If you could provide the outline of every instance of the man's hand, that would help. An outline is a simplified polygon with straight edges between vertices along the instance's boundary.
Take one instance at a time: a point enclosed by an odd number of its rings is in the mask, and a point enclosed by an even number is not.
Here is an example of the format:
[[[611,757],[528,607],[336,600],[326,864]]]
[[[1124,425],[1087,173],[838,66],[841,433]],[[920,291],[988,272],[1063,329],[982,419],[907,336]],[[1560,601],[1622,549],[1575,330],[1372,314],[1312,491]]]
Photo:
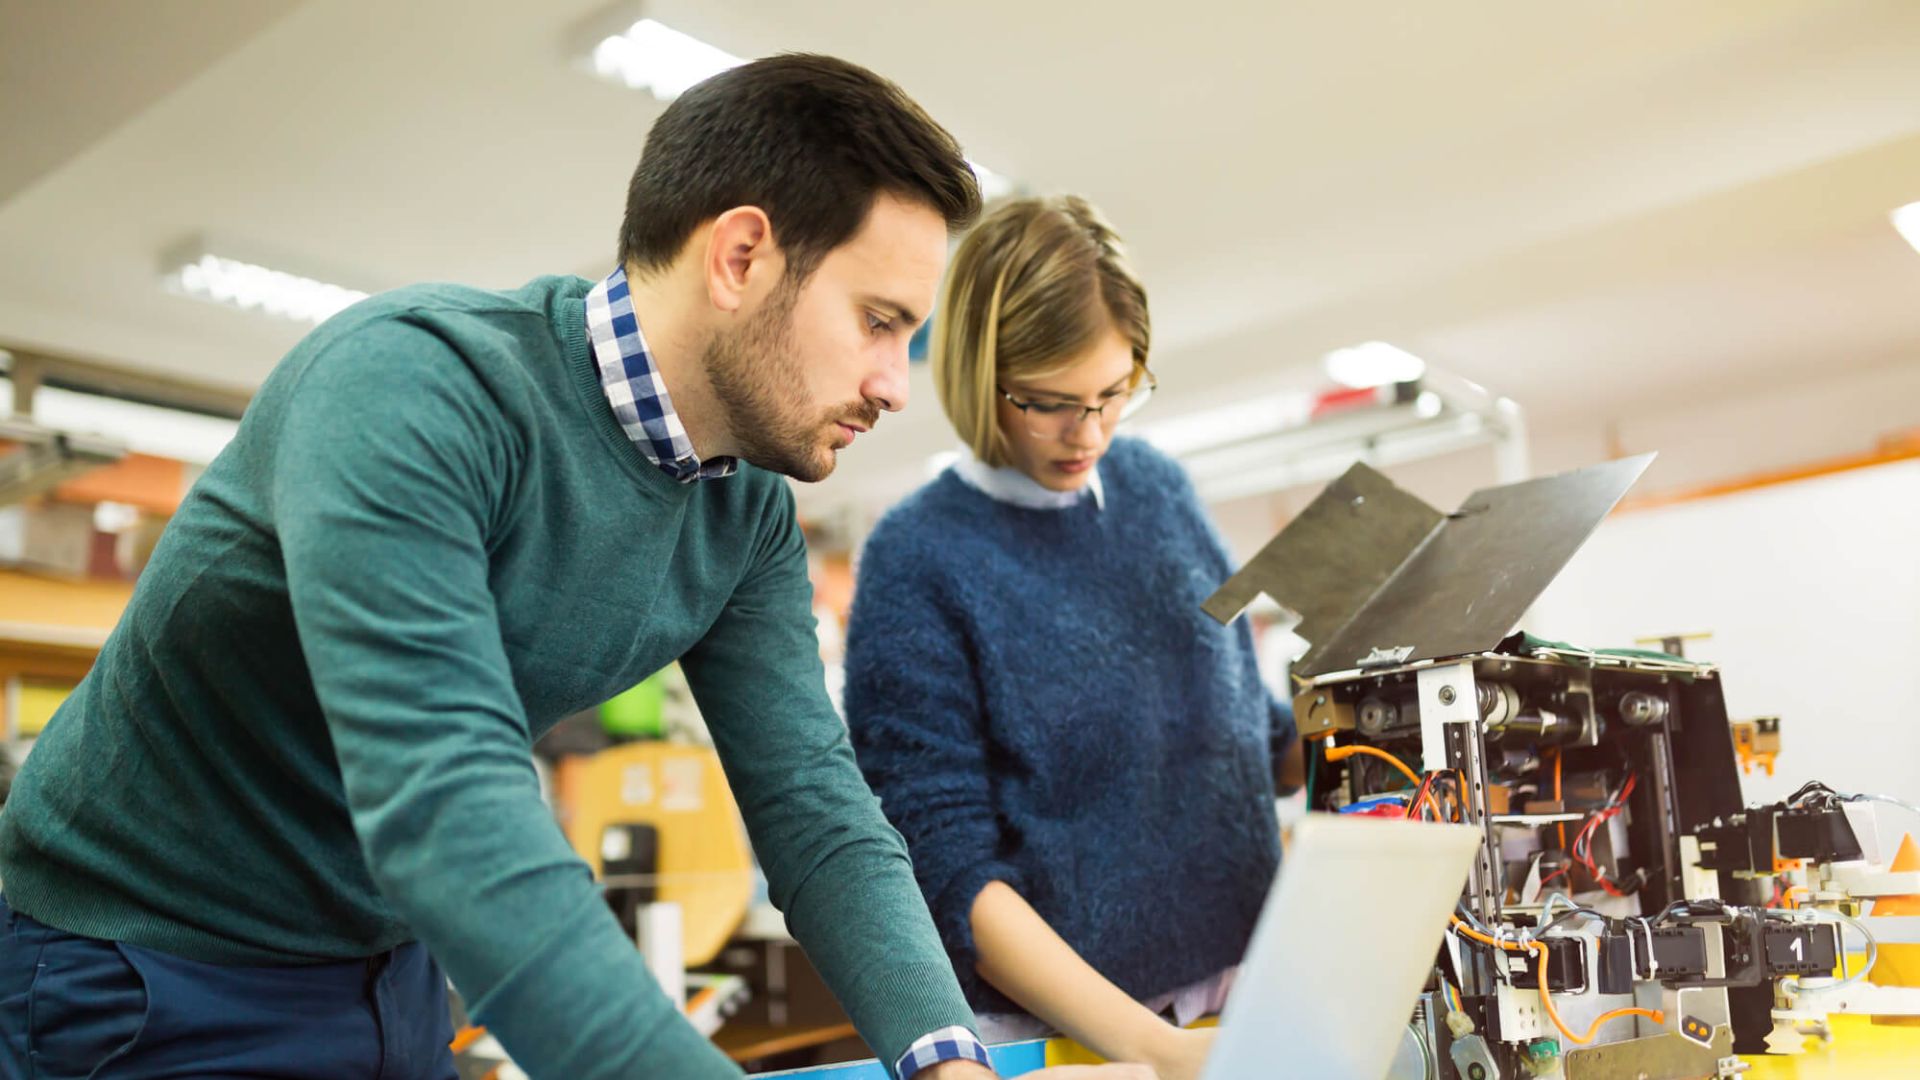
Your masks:
[[[1089,1065],[1085,1066],[1060,1066],[1026,1074],[1024,1080],[1156,1080],[1154,1072],[1150,1068],[1140,1065]],[[940,1063],[915,1074],[915,1080],[997,1080],[998,1074],[971,1061],[956,1060]]]

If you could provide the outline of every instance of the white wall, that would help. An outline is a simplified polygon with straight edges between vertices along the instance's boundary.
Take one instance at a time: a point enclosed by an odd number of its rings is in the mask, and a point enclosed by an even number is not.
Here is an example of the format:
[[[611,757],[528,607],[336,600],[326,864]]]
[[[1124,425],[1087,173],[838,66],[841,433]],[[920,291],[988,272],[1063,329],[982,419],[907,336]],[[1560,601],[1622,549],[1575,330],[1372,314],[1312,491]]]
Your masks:
[[[1749,799],[1778,799],[1811,778],[1842,790],[1888,793],[1920,804],[1920,461],[1905,461],[1678,505],[1617,515],[1605,524],[1537,604],[1528,625],[1542,635],[1584,644],[1614,644],[1668,632],[1709,631],[1713,639],[1689,645],[1688,655],[1720,663],[1729,712],[1734,719],[1781,715],[1784,743],[1776,777],[1755,774],[1744,779]],[[1902,827],[1920,831],[1920,820],[1907,820]]]

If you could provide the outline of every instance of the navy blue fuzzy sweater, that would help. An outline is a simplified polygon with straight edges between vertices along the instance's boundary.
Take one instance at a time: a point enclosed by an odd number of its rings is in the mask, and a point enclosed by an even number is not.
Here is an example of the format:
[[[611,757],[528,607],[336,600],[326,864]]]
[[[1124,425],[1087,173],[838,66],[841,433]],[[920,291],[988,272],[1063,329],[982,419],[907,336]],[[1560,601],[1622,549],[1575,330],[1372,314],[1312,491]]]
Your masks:
[[[1100,463],[1106,508],[1089,499],[1067,509],[1028,509],[993,500],[948,470],[884,517],[864,549],[848,641],[845,705],[860,765],[910,849],[915,871],[971,1004],[984,1013],[1019,1010],[978,976],[968,912],[981,887],[995,879],[1014,887],[1083,958],[1137,1000],[1171,991],[1238,963],[1279,859],[1273,768],[1294,733],[1290,713],[1261,684],[1246,623],[1222,628],[1199,605],[1233,570],[1180,466],[1140,441],[1119,439]]]

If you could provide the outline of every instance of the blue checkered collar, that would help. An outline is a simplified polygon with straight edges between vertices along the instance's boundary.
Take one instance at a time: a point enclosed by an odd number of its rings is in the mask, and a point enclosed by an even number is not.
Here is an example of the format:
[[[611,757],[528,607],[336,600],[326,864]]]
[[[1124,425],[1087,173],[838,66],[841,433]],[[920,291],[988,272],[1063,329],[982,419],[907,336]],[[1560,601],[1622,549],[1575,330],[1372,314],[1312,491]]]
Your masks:
[[[695,453],[645,341],[637,321],[624,268],[617,268],[586,295],[585,308],[587,330],[602,388],[623,431],[643,455],[679,483],[730,476],[739,468],[737,458],[719,457],[703,463]]]

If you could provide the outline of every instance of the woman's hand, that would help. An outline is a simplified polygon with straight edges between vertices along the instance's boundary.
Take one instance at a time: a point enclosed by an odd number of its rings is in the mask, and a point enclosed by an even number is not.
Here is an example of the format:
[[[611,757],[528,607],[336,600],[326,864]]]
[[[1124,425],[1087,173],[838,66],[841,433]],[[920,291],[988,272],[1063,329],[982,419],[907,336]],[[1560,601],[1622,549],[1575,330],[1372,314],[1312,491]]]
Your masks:
[[[1217,1034],[1217,1028],[1184,1029],[1170,1025],[1147,1049],[1147,1064],[1151,1067],[1155,1080],[1199,1080]]]

